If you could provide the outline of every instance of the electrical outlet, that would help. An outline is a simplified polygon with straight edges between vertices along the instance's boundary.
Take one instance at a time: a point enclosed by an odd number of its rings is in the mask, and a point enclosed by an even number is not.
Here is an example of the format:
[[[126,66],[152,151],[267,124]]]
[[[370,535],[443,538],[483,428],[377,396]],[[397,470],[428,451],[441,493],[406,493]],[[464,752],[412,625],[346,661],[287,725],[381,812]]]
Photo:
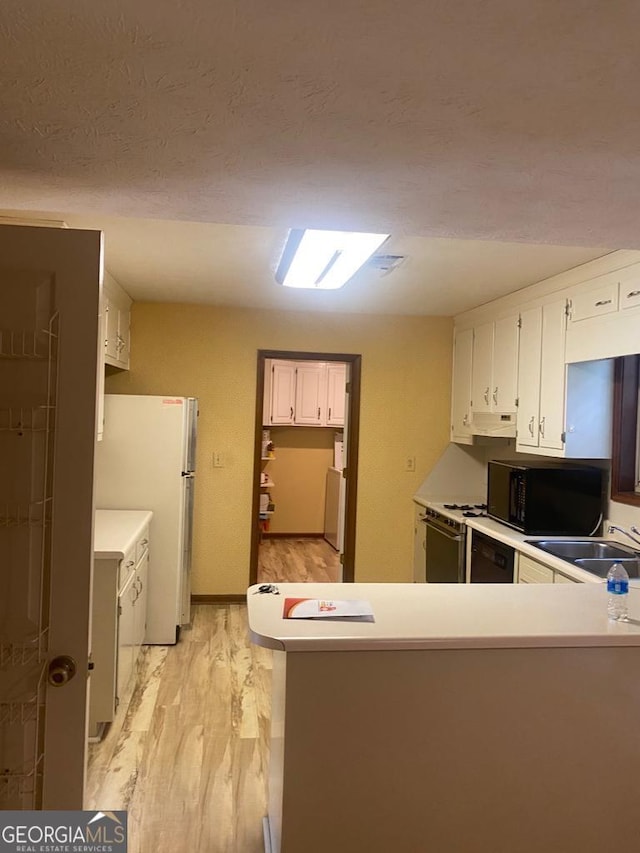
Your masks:
[[[213,467],[218,468],[224,467],[224,463],[223,458],[221,453],[216,450],[213,454]]]
[[[408,456],[405,460],[405,471],[410,472],[415,472],[416,468],[416,456]]]

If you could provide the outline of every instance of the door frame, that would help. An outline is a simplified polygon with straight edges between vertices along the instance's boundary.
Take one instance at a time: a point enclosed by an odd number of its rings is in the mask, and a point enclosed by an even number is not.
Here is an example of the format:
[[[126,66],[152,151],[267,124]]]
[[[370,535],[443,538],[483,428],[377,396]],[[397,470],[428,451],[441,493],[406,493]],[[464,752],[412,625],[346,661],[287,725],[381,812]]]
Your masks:
[[[328,353],[270,350],[257,350],[257,370],[252,503],[252,520],[250,562],[250,584],[256,584],[258,575],[260,482],[265,374],[266,359],[294,361],[329,361],[349,364],[348,422],[346,450],[347,469],[345,496],[345,517],[342,571],[342,582],[355,582],[355,556],[358,462],[361,384],[361,366],[362,356],[358,354]]]

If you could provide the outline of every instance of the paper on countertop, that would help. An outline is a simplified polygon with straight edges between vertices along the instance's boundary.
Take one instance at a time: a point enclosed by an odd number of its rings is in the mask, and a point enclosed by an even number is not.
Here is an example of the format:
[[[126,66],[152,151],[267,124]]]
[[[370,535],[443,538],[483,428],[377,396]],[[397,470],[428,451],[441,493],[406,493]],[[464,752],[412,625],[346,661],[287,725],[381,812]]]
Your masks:
[[[284,598],[283,619],[342,619],[374,622],[373,611],[370,602],[363,600],[337,600],[302,598]]]

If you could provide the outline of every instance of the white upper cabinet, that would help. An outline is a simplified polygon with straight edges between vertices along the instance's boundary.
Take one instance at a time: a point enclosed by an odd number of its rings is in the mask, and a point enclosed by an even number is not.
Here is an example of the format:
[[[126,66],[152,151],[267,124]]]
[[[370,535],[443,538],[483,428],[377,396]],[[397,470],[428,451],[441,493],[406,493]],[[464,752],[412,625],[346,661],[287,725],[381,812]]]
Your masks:
[[[564,351],[566,320],[566,300],[562,299],[522,312],[521,318],[518,382],[519,401],[517,423],[517,446],[529,451],[532,447],[563,451],[565,375]]]
[[[520,319],[521,323],[519,345],[518,372],[518,398],[519,402],[517,416],[517,447],[524,445],[525,449],[538,446],[539,437],[538,421],[539,415],[542,333],[542,308],[538,307],[521,312]]]
[[[512,315],[496,321],[494,325],[493,367],[492,400],[493,411],[504,413],[516,413],[517,385],[519,324],[517,315]]]
[[[541,361],[540,370],[540,403],[538,429],[539,430],[539,447],[563,450],[564,446],[565,380],[565,366],[564,359],[566,324],[566,300],[562,299],[543,306],[542,315]]]
[[[493,378],[492,374],[493,360],[494,323],[487,323],[473,329],[473,351],[471,392],[472,408],[473,412],[491,412],[491,398]]]
[[[322,363],[298,363],[296,369],[296,385],[294,415],[294,423],[298,425],[311,425],[316,426],[325,424],[326,415],[325,411],[326,401],[326,365]]]
[[[515,413],[517,392],[518,341],[518,316],[514,315],[492,322],[483,324],[474,328],[473,333],[472,408],[474,413]]]
[[[473,328],[462,330],[456,330],[454,339],[451,423],[451,441],[462,444],[469,444],[473,442],[470,419],[473,346]]]
[[[640,352],[640,264],[634,265],[597,277],[569,290],[569,317],[567,333],[566,362],[572,363],[634,354]]]
[[[263,420],[263,425],[285,425],[293,423],[295,398],[296,363],[278,360],[269,361],[266,365],[265,397],[267,402]]]
[[[607,458],[610,454],[612,385],[612,362],[600,360],[565,366],[566,314],[566,299],[559,299],[522,312],[521,317],[518,390],[519,397],[516,450],[563,458]]]
[[[346,390],[346,363],[328,363],[326,368],[327,374],[327,398],[326,421],[327,426],[336,426],[343,427],[345,418]]]
[[[328,362],[299,362],[266,359],[265,364],[265,376],[263,406],[263,425],[324,426],[344,427],[346,390],[346,363]]]
[[[105,363],[122,369],[129,369],[130,355],[130,314],[132,301],[128,295],[106,270],[104,276],[103,307],[105,338],[104,345]]]

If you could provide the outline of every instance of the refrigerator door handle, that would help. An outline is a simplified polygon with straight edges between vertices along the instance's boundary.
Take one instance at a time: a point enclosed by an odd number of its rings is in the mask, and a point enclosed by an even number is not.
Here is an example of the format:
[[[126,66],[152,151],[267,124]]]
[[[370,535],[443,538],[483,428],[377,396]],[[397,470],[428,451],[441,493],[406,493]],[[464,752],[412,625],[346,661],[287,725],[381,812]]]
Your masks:
[[[198,409],[198,403],[197,398],[187,398],[187,432],[186,439],[187,443],[186,456],[186,467],[187,471],[195,471],[196,440]]]

